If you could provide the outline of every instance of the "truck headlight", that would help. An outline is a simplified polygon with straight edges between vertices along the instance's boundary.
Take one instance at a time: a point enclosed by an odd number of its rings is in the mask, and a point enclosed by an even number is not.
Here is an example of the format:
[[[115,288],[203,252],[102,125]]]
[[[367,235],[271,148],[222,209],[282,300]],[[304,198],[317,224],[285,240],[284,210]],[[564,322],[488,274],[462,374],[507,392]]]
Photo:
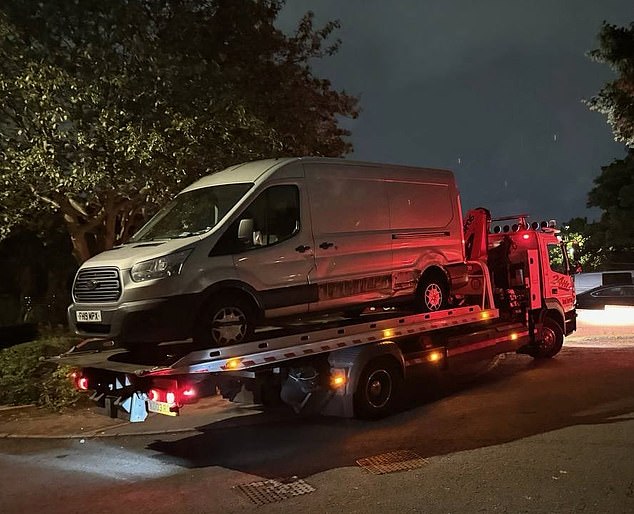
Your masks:
[[[191,248],[186,250],[174,253],[153,259],[137,263],[131,269],[131,277],[133,281],[138,282],[154,279],[163,278],[180,274],[184,262],[191,252]]]

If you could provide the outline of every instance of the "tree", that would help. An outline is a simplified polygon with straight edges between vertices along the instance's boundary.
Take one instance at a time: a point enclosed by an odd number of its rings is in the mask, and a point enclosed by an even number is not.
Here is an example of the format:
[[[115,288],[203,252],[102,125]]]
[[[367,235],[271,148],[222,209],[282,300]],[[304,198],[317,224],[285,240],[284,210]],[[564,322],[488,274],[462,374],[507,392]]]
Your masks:
[[[576,266],[578,263],[583,271],[593,271],[601,268],[607,256],[602,245],[603,238],[597,222],[588,222],[587,218],[576,217],[570,220],[562,226],[562,235],[569,247],[571,262]]]
[[[602,167],[602,172],[594,181],[595,186],[588,195],[588,207],[599,207],[603,212],[600,220],[593,229],[595,241],[594,246],[601,249],[609,266],[614,267],[625,267],[634,265],[634,204],[634,149],[632,149],[624,159],[617,159],[608,166]]]
[[[630,148],[634,148],[634,22],[630,24],[629,28],[612,25],[604,22],[599,35],[600,48],[594,50],[589,53],[590,57],[599,62],[607,64],[618,74],[617,78],[604,86],[597,95],[591,98],[587,103],[591,110],[597,111],[606,115],[614,133],[615,140],[623,143]]]
[[[619,75],[615,80],[606,84],[597,95],[586,102],[590,109],[606,114],[613,131],[615,140],[623,142],[629,149],[627,156],[603,167],[601,173],[594,181],[594,188],[589,192],[587,207],[598,207],[603,211],[599,221],[591,223],[579,218],[570,221],[569,238],[576,239],[581,252],[582,263],[591,269],[604,268],[634,267],[634,227],[631,222],[634,217],[634,22],[627,28],[604,23],[599,34],[600,47],[590,52],[590,57],[599,62],[607,64]]]
[[[284,155],[308,155],[341,156],[351,150],[347,131],[338,127],[338,117],[357,117],[358,100],[344,92],[333,91],[329,82],[312,75],[310,61],[336,53],[339,43],[326,44],[339,23],[331,22],[315,30],[312,13],[306,13],[294,34],[287,36],[273,25],[284,0],[142,0],[59,0],[50,3],[37,0],[5,0],[0,8],[0,172],[0,239],[19,223],[28,224],[51,214],[63,216],[78,261],[125,241],[151,210],[196,178],[241,161]]]

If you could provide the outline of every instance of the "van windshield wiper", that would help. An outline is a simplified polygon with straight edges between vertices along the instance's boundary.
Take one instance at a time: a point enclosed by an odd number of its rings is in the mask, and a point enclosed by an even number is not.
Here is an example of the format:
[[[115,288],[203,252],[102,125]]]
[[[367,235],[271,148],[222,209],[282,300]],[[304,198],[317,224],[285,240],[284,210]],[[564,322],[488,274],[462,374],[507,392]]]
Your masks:
[[[182,238],[194,236],[202,234],[208,231],[212,228],[208,226],[203,229],[196,231],[184,232],[179,234],[174,238]]]

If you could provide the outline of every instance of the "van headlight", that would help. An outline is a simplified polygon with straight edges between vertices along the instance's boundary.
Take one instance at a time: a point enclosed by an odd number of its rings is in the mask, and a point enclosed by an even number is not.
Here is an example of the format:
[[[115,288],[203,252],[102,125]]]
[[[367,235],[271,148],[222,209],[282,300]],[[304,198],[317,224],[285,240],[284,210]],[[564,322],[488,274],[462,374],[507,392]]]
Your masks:
[[[163,278],[180,274],[184,262],[191,252],[191,248],[183,251],[178,252],[153,259],[137,263],[131,268],[131,277],[133,281],[138,282],[147,280]]]

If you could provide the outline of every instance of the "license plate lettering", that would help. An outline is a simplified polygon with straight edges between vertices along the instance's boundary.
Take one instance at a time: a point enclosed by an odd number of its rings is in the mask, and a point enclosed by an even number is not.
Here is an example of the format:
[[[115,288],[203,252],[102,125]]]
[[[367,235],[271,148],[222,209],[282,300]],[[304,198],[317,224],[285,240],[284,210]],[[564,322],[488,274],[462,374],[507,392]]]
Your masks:
[[[170,411],[171,404],[165,402],[161,402],[147,399],[147,408],[149,412],[151,412],[171,416],[178,416],[178,411]]]
[[[78,322],[102,322],[101,311],[76,311],[76,318]]]

